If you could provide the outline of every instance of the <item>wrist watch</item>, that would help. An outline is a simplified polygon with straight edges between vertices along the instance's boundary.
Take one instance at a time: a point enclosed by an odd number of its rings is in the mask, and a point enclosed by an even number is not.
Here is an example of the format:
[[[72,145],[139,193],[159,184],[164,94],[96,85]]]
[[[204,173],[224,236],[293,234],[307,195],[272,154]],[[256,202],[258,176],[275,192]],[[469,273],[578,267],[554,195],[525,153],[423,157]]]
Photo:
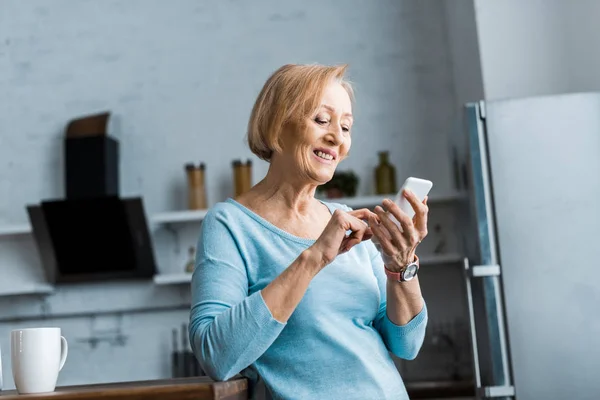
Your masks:
[[[415,259],[409,264],[402,268],[400,272],[393,272],[388,269],[384,266],[385,272],[388,278],[389,279],[400,282],[404,282],[412,280],[417,274],[419,269],[419,258],[415,254]]]

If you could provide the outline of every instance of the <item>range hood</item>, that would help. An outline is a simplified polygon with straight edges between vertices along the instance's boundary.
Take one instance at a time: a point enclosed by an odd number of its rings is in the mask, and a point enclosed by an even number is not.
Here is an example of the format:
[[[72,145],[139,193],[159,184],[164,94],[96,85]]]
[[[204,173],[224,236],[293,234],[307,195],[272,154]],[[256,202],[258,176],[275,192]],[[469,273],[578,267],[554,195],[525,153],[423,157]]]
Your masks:
[[[36,244],[48,280],[53,283],[152,278],[157,270],[142,197],[120,198],[118,194],[118,141],[106,135],[106,125],[110,113],[104,113],[70,121],[65,138],[65,199],[42,200],[40,204],[26,206]]]
[[[142,198],[123,199],[116,197],[105,198],[91,199],[44,201],[39,205],[27,206],[33,233],[48,280],[55,283],[144,278],[152,278],[156,270],[152,245],[147,225]]]

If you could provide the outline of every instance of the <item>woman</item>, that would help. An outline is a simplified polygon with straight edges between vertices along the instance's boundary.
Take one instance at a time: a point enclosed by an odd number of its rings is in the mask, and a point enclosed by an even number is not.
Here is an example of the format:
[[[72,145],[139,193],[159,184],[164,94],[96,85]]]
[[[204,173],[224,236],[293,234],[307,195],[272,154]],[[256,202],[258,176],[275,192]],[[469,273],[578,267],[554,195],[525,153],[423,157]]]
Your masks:
[[[365,209],[353,211],[344,205],[319,201],[314,196],[316,187],[332,179],[336,166],[347,156],[351,143],[353,89],[344,79],[345,66],[287,65],[277,70],[267,81],[257,99],[250,117],[248,135],[249,146],[256,155],[271,163],[266,177],[249,191],[236,200],[230,199],[214,206],[204,219],[197,249],[197,262],[192,281],[192,306],[190,318],[190,341],[203,370],[214,379],[227,380],[240,372],[254,382],[261,377],[273,399],[408,399],[404,385],[389,353],[405,359],[415,358],[423,341],[427,319],[427,312],[417,278],[399,283],[397,273],[416,261],[415,248],[427,234],[427,206],[410,193],[404,194],[417,213],[413,221],[389,200],[372,211]],[[402,229],[389,219],[389,213],[397,218]]]

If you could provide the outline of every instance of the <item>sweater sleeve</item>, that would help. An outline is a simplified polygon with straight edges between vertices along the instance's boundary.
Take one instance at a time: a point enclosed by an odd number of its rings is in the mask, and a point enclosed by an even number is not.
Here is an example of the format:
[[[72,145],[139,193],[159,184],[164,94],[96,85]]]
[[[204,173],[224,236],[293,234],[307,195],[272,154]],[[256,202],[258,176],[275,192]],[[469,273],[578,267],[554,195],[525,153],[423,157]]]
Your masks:
[[[285,325],[274,318],[265,303],[260,290],[248,296],[248,283],[246,269],[244,260],[238,244],[229,228],[226,216],[218,213],[209,213],[203,222],[197,248],[196,265],[192,278],[191,291],[192,301],[189,326],[190,342],[195,355],[205,373],[215,380],[226,380],[239,373],[260,357],[278,337]]]
[[[387,301],[386,288],[387,278],[383,269],[384,265],[382,258],[375,246],[370,240],[367,244],[373,270],[377,280],[379,288],[381,301],[377,315],[374,321],[374,326],[381,335],[388,350],[398,357],[403,359],[412,360],[416,357],[423,343],[428,319],[427,307],[423,301],[423,308],[413,319],[406,324],[401,326],[394,324],[387,315]]]

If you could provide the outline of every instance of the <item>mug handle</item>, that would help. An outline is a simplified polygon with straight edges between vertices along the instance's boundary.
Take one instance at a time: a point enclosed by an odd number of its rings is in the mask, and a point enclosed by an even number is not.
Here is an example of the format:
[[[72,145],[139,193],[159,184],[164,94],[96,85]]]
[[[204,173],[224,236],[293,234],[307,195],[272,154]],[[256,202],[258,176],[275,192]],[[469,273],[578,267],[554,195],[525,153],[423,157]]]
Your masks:
[[[68,346],[67,341],[64,336],[61,336],[61,354],[59,366],[59,371],[62,370],[66,360],[68,352]]]

